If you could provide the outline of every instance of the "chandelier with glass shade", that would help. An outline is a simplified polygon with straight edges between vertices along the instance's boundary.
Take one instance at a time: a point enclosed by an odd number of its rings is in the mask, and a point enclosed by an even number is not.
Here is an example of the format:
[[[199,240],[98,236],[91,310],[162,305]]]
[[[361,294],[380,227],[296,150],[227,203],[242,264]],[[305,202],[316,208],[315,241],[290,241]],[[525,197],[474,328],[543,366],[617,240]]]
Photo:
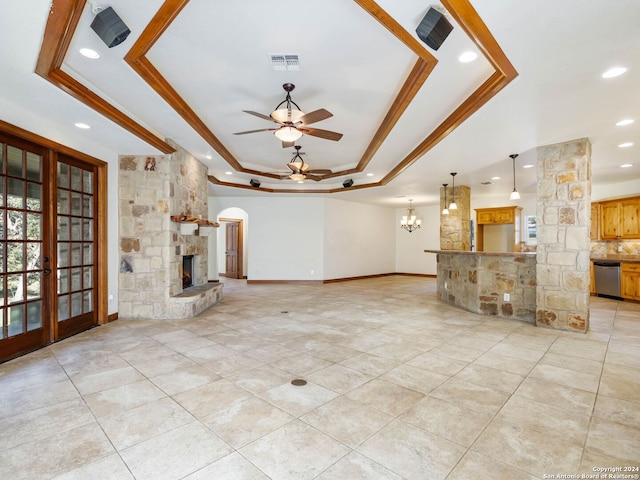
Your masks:
[[[415,230],[419,229],[421,226],[421,220],[415,215],[415,211],[412,207],[412,198],[409,201],[409,206],[408,210],[407,215],[403,215],[401,221],[401,228],[402,228],[411,233]]]

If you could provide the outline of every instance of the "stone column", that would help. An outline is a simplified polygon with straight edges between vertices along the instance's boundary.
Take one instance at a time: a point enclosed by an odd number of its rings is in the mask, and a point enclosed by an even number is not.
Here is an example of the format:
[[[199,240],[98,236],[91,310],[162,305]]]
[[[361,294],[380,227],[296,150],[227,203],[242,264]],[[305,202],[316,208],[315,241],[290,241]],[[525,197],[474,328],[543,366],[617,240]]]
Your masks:
[[[537,148],[537,209],[538,225],[537,233],[536,304],[536,324],[557,329],[581,332],[587,332],[589,321],[590,244],[589,234],[590,222],[591,172],[591,145],[589,139],[584,138],[568,142]]]
[[[470,220],[471,216],[470,209],[470,187],[463,185],[455,186],[455,192],[451,186],[446,187],[447,209],[454,198],[458,208],[455,210],[449,210],[449,215],[444,215],[440,214],[440,250],[462,250],[469,251],[471,247],[470,242]],[[440,213],[444,209],[445,205],[444,199],[445,195],[444,191],[445,187],[440,187]]]

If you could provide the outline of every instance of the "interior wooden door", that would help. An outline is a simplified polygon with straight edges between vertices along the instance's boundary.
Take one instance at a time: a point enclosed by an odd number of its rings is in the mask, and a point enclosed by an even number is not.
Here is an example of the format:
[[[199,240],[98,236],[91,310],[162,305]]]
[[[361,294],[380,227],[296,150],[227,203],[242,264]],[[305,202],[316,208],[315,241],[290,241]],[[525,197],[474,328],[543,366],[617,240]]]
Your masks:
[[[55,331],[55,340],[69,336],[98,324],[95,289],[96,267],[96,177],[93,165],[60,154],[56,166],[56,200],[57,208],[55,218],[57,228],[56,247],[56,270],[57,288],[56,292],[57,320]]]
[[[50,220],[47,205],[49,192],[46,180],[48,176],[48,151],[40,146],[15,138],[0,134],[0,354],[0,361],[5,360],[48,344],[51,340],[50,302],[51,274],[49,236]]]
[[[226,225],[225,244],[225,276],[231,278],[239,278],[238,255],[238,251],[239,231],[237,222],[229,222],[224,225]]]

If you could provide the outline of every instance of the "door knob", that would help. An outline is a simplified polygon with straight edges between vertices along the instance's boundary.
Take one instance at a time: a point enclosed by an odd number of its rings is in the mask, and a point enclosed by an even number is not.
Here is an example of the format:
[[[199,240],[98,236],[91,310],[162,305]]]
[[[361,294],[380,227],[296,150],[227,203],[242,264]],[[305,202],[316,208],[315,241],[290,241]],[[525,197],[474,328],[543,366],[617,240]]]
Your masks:
[[[49,275],[51,272],[51,270],[47,268],[46,267],[43,271],[44,275]]]

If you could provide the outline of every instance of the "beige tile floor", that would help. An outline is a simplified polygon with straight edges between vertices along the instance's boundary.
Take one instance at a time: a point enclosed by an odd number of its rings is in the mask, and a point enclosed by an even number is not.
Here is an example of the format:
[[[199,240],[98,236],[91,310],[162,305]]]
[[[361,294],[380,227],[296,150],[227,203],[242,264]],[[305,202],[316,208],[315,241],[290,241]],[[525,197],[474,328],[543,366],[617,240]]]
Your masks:
[[[0,478],[15,480],[127,479],[250,480],[502,479],[511,480],[594,473],[593,467],[640,466],[640,305],[592,297],[590,331],[587,335],[537,328],[528,324],[470,314],[437,301],[434,279],[397,276],[322,285],[248,285],[242,281],[226,280],[224,301],[193,320],[118,320],[0,366]],[[302,388],[289,383],[297,377],[308,381]]]

